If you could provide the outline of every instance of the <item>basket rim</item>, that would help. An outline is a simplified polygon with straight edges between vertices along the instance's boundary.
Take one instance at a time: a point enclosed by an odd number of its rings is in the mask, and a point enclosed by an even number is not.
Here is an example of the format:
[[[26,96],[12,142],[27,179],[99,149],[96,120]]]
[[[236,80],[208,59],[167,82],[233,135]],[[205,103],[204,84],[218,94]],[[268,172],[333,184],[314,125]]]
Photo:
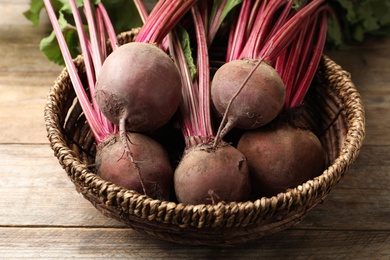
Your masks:
[[[365,113],[361,98],[349,74],[327,56],[323,55],[322,62],[323,66],[332,67],[336,72],[327,78],[332,85],[336,85],[343,80],[343,87],[336,91],[348,94],[348,98],[344,99],[345,109],[350,125],[339,155],[334,162],[325,169],[322,174],[294,188],[271,197],[264,197],[251,201],[210,204],[191,205],[169,201],[160,201],[116,185],[102,179],[90,170],[87,165],[83,164],[67,145],[61,134],[61,126],[58,116],[59,111],[55,109],[53,105],[60,101],[57,96],[57,92],[61,90],[61,82],[69,76],[65,67],[50,90],[44,112],[48,138],[56,156],[66,171],[79,192],[86,196],[94,196],[92,203],[96,207],[129,219],[137,218],[150,223],[164,223],[182,228],[191,227],[199,228],[208,227],[243,227],[259,224],[257,215],[264,214],[270,217],[277,211],[291,212],[291,208],[300,208],[299,212],[294,212],[295,215],[303,215],[326,197],[332,187],[336,185],[351,163],[355,161],[358,155],[365,136]],[[304,205],[308,194],[319,197],[318,202],[308,206]],[[227,216],[244,215],[248,215],[242,220],[238,221],[233,217],[230,222]],[[74,60],[79,65],[83,63],[82,55]],[[187,219],[189,213],[193,219]],[[218,219],[221,214],[226,217]]]

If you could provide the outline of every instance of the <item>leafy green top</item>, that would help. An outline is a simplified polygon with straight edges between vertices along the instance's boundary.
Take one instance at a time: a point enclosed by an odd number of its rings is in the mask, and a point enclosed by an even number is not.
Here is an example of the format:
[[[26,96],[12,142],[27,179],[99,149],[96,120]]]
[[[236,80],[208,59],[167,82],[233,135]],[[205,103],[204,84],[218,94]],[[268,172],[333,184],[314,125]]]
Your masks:
[[[94,0],[90,3],[95,4],[102,2],[106,8],[116,32],[119,33],[142,25],[142,21],[135,6],[133,1],[123,0]],[[58,14],[58,20],[68,46],[70,46],[70,52],[73,58],[80,53],[79,42],[77,32],[68,0],[51,0],[54,9]],[[40,43],[40,50],[46,55],[48,59],[59,65],[65,65],[54,31],[50,35],[42,39]],[[43,0],[31,0],[30,9],[24,12],[24,16],[31,21],[35,27],[38,23],[40,18],[40,14],[44,6]],[[83,7],[83,0],[75,0],[78,7]]]

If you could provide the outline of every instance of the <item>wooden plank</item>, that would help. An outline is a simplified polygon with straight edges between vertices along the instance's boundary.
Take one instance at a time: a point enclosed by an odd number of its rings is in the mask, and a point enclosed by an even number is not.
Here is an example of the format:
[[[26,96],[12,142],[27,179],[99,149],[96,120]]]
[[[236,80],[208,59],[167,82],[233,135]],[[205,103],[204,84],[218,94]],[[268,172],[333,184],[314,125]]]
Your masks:
[[[0,183],[0,226],[110,226],[124,226],[123,224],[105,217],[96,210],[89,202],[76,192],[75,187],[59,164],[53,153],[48,145],[0,145]]]
[[[29,3],[32,1],[26,0],[20,0],[16,1],[10,0],[0,0],[0,11],[2,15],[0,17],[0,36],[1,34],[0,42],[5,43],[11,43],[20,42],[34,44],[39,43],[41,37],[49,35],[52,30],[50,23],[45,11],[41,12],[39,24],[37,26],[33,26],[31,22],[26,18],[24,17],[23,13],[29,9]]]
[[[322,204],[317,206],[300,224],[293,228],[238,247],[226,249],[213,249],[205,247],[192,247],[165,242],[138,233],[113,220],[104,217],[86,200],[76,192],[73,185],[59,165],[47,143],[43,119],[43,108],[49,88],[61,69],[47,60],[38,48],[39,41],[51,31],[51,27],[44,15],[39,27],[32,27],[30,22],[23,17],[22,12],[28,9],[29,0],[0,0],[0,68],[0,165],[0,251],[0,258],[104,258],[158,258],[163,259],[186,258],[257,259],[262,257],[272,259],[390,259],[390,223],[388,219],[390,212],[390,199],[388,192],[390,185],[390,160],[388,156],[390,149],[390,92],[390,38],[366,42],[347,51],[328,52],[330,57],[352,74],[352,78],[362,96],[366,109],[366,123],[367,135],[359,158]]]
[[[47,143],[46,132],[44,127],[43,112],[49,90],[62,68],[48,61],[46,57],[39,51],[39,42],[40,38],[46,35],[49,27],[44,18],[38,27],[33,27],[29,21],[21,14],[28,9],[29,1],[2,1],[0,5],[0,11],[3,15],[0,18],[0,57],[0,99],[0,133],[0,143]]]
[[[7,214],[0,214],[0,226],[7,226],[99,226],[106,227],[123,225],[100,214],[89,202],[76,192],[74,186],[66,175],[65,171],[61,168],[48,145],[0,145],[0,199],[0,211]],[[298,227],[312,229],[324,229],[351,230],[355,229],[362,230],[385,230],[390,231],[390,223],[388,219],[390,212],[390,198],[387,193],[390,185],[390,161],[387,155],[390,147],[369,147],[362,151],[361,159],[345,176],[323,203],[319,205],[312,211],[308,215]],[[375,170],[380,163],[382,170]]]
[[[49,86],[33,87],[16,85],[12,86],[5,86],[0,84],[0,121],[2,122],[0,125],[0,143],[48,143],[47,134],[45,129],[44,116],[44,108],[46,101],[46,97],[49,91]]]
[[[214,248],[202,246],[189,246],[163,241],[143,235],[129,229],[98,229],[90,228],[86,229],[70,228],[0,228],[0,253],[3,258],[13,257],[22,258],[94,258],[117,259],[121,258],[134,259],[264,259],[387,259],[390,255],[390,233],[377,231],[370,232],[354,231],[323,231],[289,230],[265,237],[247,244],[230,248]]]
[[[346,71],[350,72],[353,81],[362,97],[366,112],[366,135],[365,144],[372,145],[390,145],[390,129],[386,126],[390,125],[390,111],[389,107],[390,101],[390,48],[390,37],[381,39],[369,40],[366,43],[351,47],[348,51],[332,51],[327,53],[334,61],[343,67]]]

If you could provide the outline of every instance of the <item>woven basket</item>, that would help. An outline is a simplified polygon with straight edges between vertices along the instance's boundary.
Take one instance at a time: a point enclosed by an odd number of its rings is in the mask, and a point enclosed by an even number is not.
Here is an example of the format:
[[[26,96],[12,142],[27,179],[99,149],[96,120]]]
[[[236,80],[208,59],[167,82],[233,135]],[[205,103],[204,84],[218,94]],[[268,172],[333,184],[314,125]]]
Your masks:
[[[136,230],[165,240],[194,245],[229,246],[251,241],[265,235],[280,231],[299,223],[311,209],[321,202],[338,182],[357,157],[365,134],[365,116],[361,98],[350,78],[349,73],[327,57],[323,56],[313,85],[305,103],[311,113],[307,114],[310,120],[317,123],[316,128],[327,156],[327,167],[321,175],[277,196],[238,203],[220,203],[216,205],[185,205],[173,202],[155,200],[105,181],[95,174],[89,166],[94,163],[95,145],[94,140],[76,97],[66,68],[62,71],[50,91],[44,113],[49,140],[54,153],[79,192],[97,208],[104,215],[122,222]],[[120,34],[120,43],[133,41],[137,30]],[[80,75],[85,83],[85,73],[82,56],[74,59]]]

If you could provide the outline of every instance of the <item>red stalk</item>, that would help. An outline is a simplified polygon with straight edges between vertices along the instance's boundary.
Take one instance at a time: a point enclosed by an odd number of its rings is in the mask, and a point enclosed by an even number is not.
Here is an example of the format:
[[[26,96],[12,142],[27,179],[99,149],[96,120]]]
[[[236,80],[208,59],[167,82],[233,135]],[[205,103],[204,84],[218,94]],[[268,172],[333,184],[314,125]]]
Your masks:
[[[96,35],[98,35],[94,19],[94,14],[93,16],[91,4],[89,0],[84,0],[84,4],[87,22],[88,24],[89,32],[91,40],[92,48],[93,52],[92,53],[94,62],[95,72],[96,76],[100,73],[101,65],[103,62],[103,58],[101,54],[101,45],[99,37]]]
[[[278,17],[276,22],[273,24],[271,29],[268,35],[265,40],[265,42],[268,42],[270,39],[276,32],[278,30],[288,21],[294,13],[292,10],[291,11],[294,1],[295,0],[288,0],[282,12]]]
[[[281,61],[285,63],[282,70],[277,70],[281,77],[284,84],[286,88],[286,95],[285,108],[288,109],[291,99],[292,94],[293,96],[293,88],[299,65],[303,63],[304,61],[302,54],[302,46],[306,46],[305,37],[308,27],[308,25],[306,25],[304,30],[301,31],[296,39],[294,39],[293,43],[290,47],[286,49],[287,57],[282,57],[286,59]],[[280,55],[277,59],[278,63]]]
[[[327,12],[322,10],[321,15],[322,13],[320,24],[320,29],[318,38],[316,43],[314,47],[313,54],[309,65],[306,70],[305,77],[299,81],[299,85],[297,86],[297,90],[295,94],[291,103],[290,107],[293,107],[297,105],[302,103],[305,96],[317,69],[323,50],[325,43],[326,38],[327,22]]]
[[[250,14],[252,9],[251,0],[244,0],[236,23],[231,31],[229,44],[228,45],[227,60],[226,58],[226,62],[234,60],[239,59],[239,55],[241,51],[244,47],[245,43],[247,40],[247,31],[246,29],[249,23],[250,25],[249,19],[250,21]]]
[[[145,42],[157,44],[161,44],[163,40],[172,29],[178,22],[197,1],[198,0],[189,0],[185,1],[179,0],[165,1],[165,0],[158,1],[145,23],[142,27],[137,37],[136,42]]]
[[[208,30],[208,34],[207,39],[208,45],[210,45],[214,38],[220,26],[222,13],[227,3],[227,0],[222,0],[220,7],[216,10],[215,15],[212,20],[210,24],[210,26]]]
[[[285,47],[289,45],[298,31],[301,30],[302,26],[307,22],[308,17],[314,13],[326,0],[313,0],[301,9],[278,30],[260,51],[260,58],[267,53],[269,54],[264,58],[268,61],[274,61],[278,57]]]
[[[99,10],[103,21],[104,22],[104,26],[106,29],[108,36],[109,37],[112,49],[115,50],[119,47],[116,34],[110,19],[108,14],[103,4],[100,1],[97,6],[97,10]]]
[[[255,0],[255,3],[252,4],[251,13],[250,13],[246,31],[246,35],[248,35],[249,36],[255,22],[258,12],[264,12],[265,4],[268,2],[265,0]],[[253,1],[251,0],[250,0],[251,2]]]
[[[134,3],[138,11],[138,12],[140,15],[142,21],[144,24],[147,18],[148,18],[148,14],[146,9],[142,1],[143,0],[134,0]]]
[[[107,52],[106,37],[105,33],[104,24],[102,16],[100,9],[96,8],[95,9],[96,17],[97,35],[98,37],[99,35],[99,40],[101,48],[100,50],[102,59],[104,61],[107,56]]]
[[[208,48],[208,44],[206,34],[202,17],[196,5],[194,5],[191,10],[192,16],[194,20],[195,29],[197,42],[197,50],[198,58],[197,62],[198,72],[199,102],[199,111],[200,125],[202,136],[209,137],[213,135],[213,131],[210,116],[210,82],[209,65]]]
[[[249,37],[248,42],[244,50],[241,54],[241,58],[250,58],[255,59],[257,55],[257,50],[261,49],[264,45],[264,43],[272,27],[273,18],[280,7],[285,4],[286,0],[276,0],[270,2],[264,7],[262,12],[259,12],[255,22],[254,27],[251,31],[251,35]]]
[[[191,9],[197,45],[197,76],[192,80],[187,61],[184,56],[183,46],[181,45],[175,29],[170,35],[170,46],[169,50],[175,62],[178,66],[182,76],[183,88],[182,97],[183,97],[180,110],[182,130],[186,143],[187,148],[197,144],[208,142],[213,138],[213,131],[211,122],[210,107],[210,80],[208,54],[206,31],[205,31],[203,18],[197,6],[194,5]]]
[[[191,140],[189,140],[189,136],[196,136],[200,133],[198,118],[198,105],[197,100],[198,94],[197,87],[193,81],[185,56],[184,51],[180,43],[179,37],[176,30],[174,30],[170,33],[169,40],[169,50],[171,55],[173,59],[177,65],[181,75],[182,79],[182,101],[180,105],[180,112],[181,128],[183,135],[185,138],[186,146],[188,147],[192,145]]]
[[[279,72],[286,87],[286,99],[285,110],[300,104],[302,103],[312,80],[314,76],[323,51],[326,37],[327,21],[327,13],[330,9],[326,6],[322,6],[313,13],[304,27],[288,48],[277,59],[275,67],[278,72]]]
[[[78,8],[75,1],[74,0],[70,0],[69,3],[71,7],[76,26],[77,31],[80,42],[81,52],[84,58],[84,60],[86,71],[87,78],[89,86],[93,86],[90,89],[91,96],[94,92],[95,78],[95,75],[93,67],[93,63],[91,59],[91,54],[90,49],[88,45],[87,37],[83,27],[82,19],[78,10]],[[94,105],[95,110],[98,114],[98,112],[96,108],[95,103]]]
[[[94,135],[95,139],[98,143],[101,142],[111,134],[107,130],[103,128],[96,113],[91,104],[81,82],[78,72],[70,54],[69,50],[63,35],[60,27],[58,23],[56,15],[52,6],[50,0],[43,0],[50,20],[57,38],[67,69],[75,91],[87,120]]]
[[[112,134],[117,132],[118,128],[104,117],[97,105],[94,96],[96,79],[103,61],[106,57],[106,31],[109,37],[114,51],[118,46],[116,35],[109,17],[102,3],[100,3],[94,8],[95,12],[94,17],[93,9],[89,1],[85,1],[84,9],[87,22],[89,29],[89,34],[90,38],[87,37],[79,10],[76,4],[75,0],[69,0],[75,22],[80,44],[81,52],[83,56],[85,65],[91,100],[88,97],[84,90],[63,35],[59,26],[55,13],[49,0],[45,0],[45,5],[49,15],[50,20],[53,26],[63,56],[75,91],[88,122],[94,135],[96,142],[100,143]]]

